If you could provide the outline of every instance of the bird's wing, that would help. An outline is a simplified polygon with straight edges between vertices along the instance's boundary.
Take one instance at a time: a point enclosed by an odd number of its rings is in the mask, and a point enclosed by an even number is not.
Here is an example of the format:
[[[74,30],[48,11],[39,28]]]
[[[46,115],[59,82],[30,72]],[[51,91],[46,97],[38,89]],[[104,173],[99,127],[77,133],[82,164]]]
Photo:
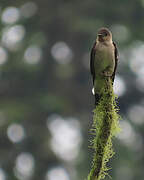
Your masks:
[[[116,45],[113,41],[114,48],[115,58],[115,66],[114,71],[112,75],[112,82],[114,82],[115,75],[117,67],[118,59],[118,50]]]
[[[94,62],[96,50],[95,51],[96,42],[95,42],[91,50],[90,59],[90,69],[93,79],[93,85],[94,83],[95,77],[95,73]]]

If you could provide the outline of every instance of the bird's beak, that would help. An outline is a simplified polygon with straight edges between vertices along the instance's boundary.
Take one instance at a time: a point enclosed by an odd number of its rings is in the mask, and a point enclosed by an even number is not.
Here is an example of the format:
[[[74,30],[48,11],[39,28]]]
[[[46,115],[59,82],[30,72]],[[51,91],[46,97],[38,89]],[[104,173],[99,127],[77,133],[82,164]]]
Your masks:
[[[101,37],[104,35],[100,33],[99,32],[98,36]]]

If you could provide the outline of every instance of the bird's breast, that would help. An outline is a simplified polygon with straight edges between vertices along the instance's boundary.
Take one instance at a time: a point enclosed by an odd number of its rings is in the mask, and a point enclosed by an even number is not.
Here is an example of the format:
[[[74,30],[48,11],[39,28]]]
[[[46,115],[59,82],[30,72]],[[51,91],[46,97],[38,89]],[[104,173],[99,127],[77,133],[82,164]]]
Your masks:
[[[100,72],[108,66],[114,66],[115,61],[114,60],[114,49],[113,45],[110,44],[110,45],[97,44],[99,45],[96,48],[95,63],[94,62],[96,71],[98,73]]]
[[[107,59],[108,58],[109,59],[113,59],[114,55],[114,47],[111,45],[102,45],[104,44],[100,45],[102,44],[98,45],[98,47],[96,49],[96,55],[102,59],[102,60],[106,58]]]

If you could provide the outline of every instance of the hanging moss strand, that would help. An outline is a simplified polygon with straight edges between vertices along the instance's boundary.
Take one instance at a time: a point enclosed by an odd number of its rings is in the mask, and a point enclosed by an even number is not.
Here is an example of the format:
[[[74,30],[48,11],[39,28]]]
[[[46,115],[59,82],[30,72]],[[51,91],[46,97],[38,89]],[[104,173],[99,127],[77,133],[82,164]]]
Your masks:
[[[99,103],[94,110],[93,121],[93,123],[91,131],[94,136],[93,141],[92,139],[91,145],[94,150],[92,168],[88,176],[88,180],[99,180],[104,179],[107,174],[108,176],[108,170],[111,169],[107,167],[107,163],[109,160],[114,154],[114,152],[112,146],[112,139],[120,130],[118,120],[119,118],[118,111],[115,100],[116,98],[113,92],[113,87],[112,82],[110,78],[106,78],[105,81],[106,81],[105,86],[103,90],[103,94],[101,99]]]

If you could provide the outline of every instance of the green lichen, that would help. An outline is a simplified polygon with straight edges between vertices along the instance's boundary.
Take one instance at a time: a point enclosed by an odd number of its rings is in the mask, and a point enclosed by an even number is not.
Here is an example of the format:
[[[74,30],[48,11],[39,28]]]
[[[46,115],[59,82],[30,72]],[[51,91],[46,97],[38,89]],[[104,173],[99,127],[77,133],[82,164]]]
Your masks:
[[[91,132],[94,136],[92,141],[91,142],[91,146],[94,150],[94,154],[93,159],[92,168],[88,176],[88,180],[99,180],[104,179],[107,174],[108,176],[108,170],[111,169],[107,167],[107,163],[109,160],[114,154],[113,148],[112,145],[112,140],[113,138],[120,130],[118,121],[119,117],[118,113],[118,109],[116,105],[116,96],[114,95],[112,82],[110,78],[107,78],[106,81],[105,86],[103,90],[102,97],[99,103],[94,110],[93,121]]]

